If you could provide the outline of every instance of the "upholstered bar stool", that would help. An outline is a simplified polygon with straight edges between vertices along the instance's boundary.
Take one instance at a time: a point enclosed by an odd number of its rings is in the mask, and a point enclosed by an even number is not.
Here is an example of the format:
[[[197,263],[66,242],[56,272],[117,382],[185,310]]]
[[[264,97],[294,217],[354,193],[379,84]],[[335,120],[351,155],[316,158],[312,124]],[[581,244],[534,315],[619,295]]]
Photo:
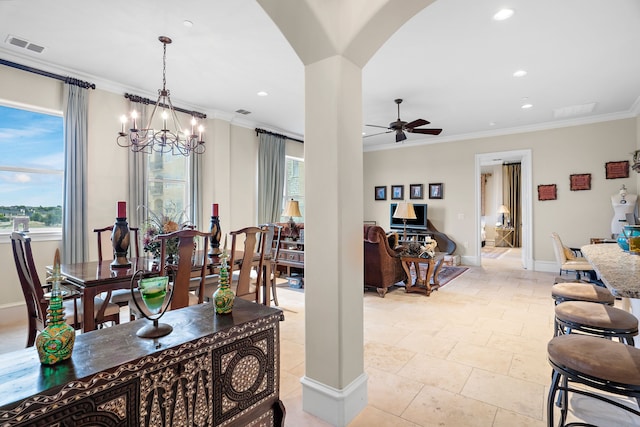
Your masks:
[[[615,298],[607,288],[605,288],[591,284],[579,282],[571,282],[567,283],[559,283],[552,286],[552,296],[556,304],[557,304],[567,301],[583,301],[592,302],[610,305],[614,305]]]
[[[592,302],[578,301],[567,301],[555,306],[555,336],[579,332],[583,333],[611,339],[615,337],[621,341],[633,346],[634,344],[634,336],[638,334],[638,319],[632,314],[624,310],[607,305]]]
[[[598,390],[620,396],[634,397],[637,403],[640,395],[640,349],[621,343],[607,340],[596,337],[575,334],[555,337],[548,344],[548,359],[553,369],[552,380],[547,401],[547,426],[554,426],[554,405],[555,395],[559,392],[557,404],[560,408],[560,426],[568,426],[577,425],[584,426],[593,425],[582,422],[566,424],[568,409],[568,393],[575,393],[597,399],[625,410],[640,417],[640,411],[596,392]],[[579,388],[571,387],[572,384],[582,384]]]

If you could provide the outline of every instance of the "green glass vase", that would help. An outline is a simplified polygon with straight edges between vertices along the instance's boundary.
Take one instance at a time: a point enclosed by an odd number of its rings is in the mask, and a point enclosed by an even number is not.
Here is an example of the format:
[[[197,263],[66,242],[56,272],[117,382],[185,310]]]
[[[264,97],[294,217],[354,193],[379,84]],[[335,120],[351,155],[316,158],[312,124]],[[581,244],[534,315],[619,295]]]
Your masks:
[[[213,298],[216,314],[227,314],[232,312],[235,296],[229,285],[229,276],[227,262],[227,253],[225,248],[221,256],[221,263],[218,289],[213,293]]]
[[[59,250],[56,251],[54,262],[53,272],[49,280],[52,281],[52,288],[47,317],[47,326],[36,338],[36,346],[41,364],[48,365],[52,365],[70,358],[72,354],[75,341],[75,330],[65,322],[65,315],[62,295],[60,289],[60,263]]]

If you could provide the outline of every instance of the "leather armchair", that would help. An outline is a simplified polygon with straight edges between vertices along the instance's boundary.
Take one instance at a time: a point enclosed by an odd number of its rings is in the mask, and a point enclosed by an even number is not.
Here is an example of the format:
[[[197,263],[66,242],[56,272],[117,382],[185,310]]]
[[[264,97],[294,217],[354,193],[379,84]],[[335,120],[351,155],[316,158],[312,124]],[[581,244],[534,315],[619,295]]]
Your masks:
[[[384,297],[389,287],[400,281],[404,281],[406,277],[401,261],[397,252],[389,246],[389,242],[386,233],[381,227],[374,225],[364,225],[364,288],[375,287],[380,296]]]

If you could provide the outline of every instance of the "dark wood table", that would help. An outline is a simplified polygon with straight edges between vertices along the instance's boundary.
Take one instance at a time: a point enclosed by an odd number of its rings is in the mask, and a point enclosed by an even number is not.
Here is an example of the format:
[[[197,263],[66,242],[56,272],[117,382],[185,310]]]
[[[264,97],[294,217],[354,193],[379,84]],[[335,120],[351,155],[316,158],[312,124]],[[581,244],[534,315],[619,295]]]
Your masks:
[[[95,261],[71,264],[61,264],[60,269],[61,275],[65,277],[67,284],[75,286],[80,290],[83,307],[82,332],[92,331],[96,328],[94,314],[94,298],[101,293],[119,289],[126,289],[130,288],[131,279],[136,271],[141,270],[146,277],[159,273],[159,267],[153,264],[153,258],[139,257],[141,258],[130,258],[131,268],[111,268],[111,260]],[[48,271],[52,271],[52,266],[47,266]]]
[[[431,258],[424,258],[408,256],[401,256],[402,265],[407,276],[407,280],[405,288],[405,293],[416,292],[423,293],[429,296],[432,291],[440,287],[438,275],[443,263],[445,253],[437,253]],[[412,265],[415,272],[415,280],[412,280],[411,271]],[[425,264],[426,268],[421,271],[420,264]],[[433,281],[433,287],[431,283]]]
[[[95,305],[95,297],[102,293],[119,289],[129,289],[131,285],[131,279],[136,271],[141,270],[143,277],[147,277],[159,274],[159,266],[154,263],[154,258],[144,257],[129,258],[132,265],[128,268],[110,268],[112,260],[94,261],[71,264],[61,264],[60,269],[61,275],[65,277],[68,284],[76,287],[80,290],[83,307],[82,332],[92,331],[96,329],[94,313]],[[262,303],[269,306],[270,300],[271,286],[275,285],[270,281],[271,273],[271,264],[265,255],[265,272],[262,289],[263,290]],[[213,257],[208,260],[211,275],[219,270],[220,262],[220,257]],[[236,251],[235,258],[240,264],[242,258],[242,251]],[[52,271],[52,266],[46,266],[48,272]],[[194,270],[200,269],[198,265],[194,264]],[[202,260],[201,256],[197,255],[195,259]]]

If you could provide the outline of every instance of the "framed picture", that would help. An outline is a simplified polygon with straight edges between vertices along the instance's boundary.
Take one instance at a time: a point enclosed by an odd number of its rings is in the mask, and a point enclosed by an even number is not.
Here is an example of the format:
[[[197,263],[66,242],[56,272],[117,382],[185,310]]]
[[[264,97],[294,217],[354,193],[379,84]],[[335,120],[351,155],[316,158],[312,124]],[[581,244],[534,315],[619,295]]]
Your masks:
[[[410,184],[410,199],[423,199],[423,184]]]
[[[615,161],[613,162],[609,162],[605,163],[606,179],[629,178],[629,161]]]
[[[551,184],[549,185],[538,185],[538,200],[542,201],[549,200],[557,200],[557,190],[555,184]]]
[[[376,186],[375,189],[375,200],[386,200],[387,198],[387,187],[385,186]]]
[[[404,198],[404,185],[392,185],[391,188],[391,199],[396,200],[403,200]]]
[[[571,174],[570,177],[570,190],[572,191],[591,190],[591,174]]]
[[[429,198],[432,199],[443,199],[443,184],[441,183],[430,183],[429,186]]]

